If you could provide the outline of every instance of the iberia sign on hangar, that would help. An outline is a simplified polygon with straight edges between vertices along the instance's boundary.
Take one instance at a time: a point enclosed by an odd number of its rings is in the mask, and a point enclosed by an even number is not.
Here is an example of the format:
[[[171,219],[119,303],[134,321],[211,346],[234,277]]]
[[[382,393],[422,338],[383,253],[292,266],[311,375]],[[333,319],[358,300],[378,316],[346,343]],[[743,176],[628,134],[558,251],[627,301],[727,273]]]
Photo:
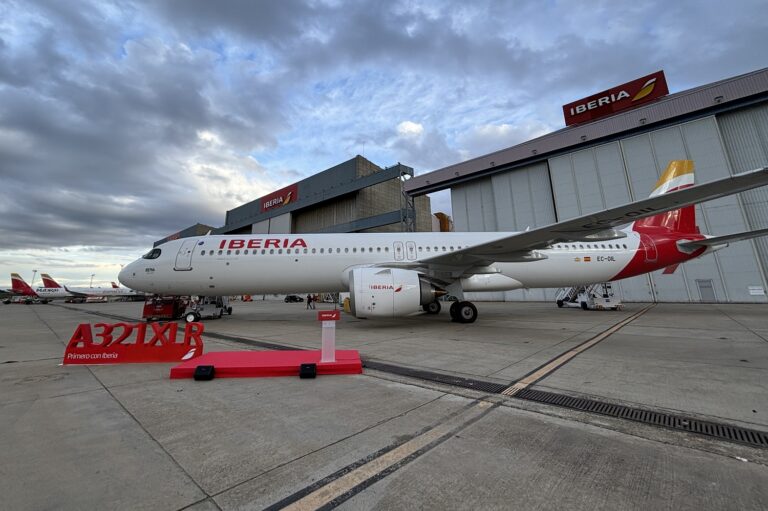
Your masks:
[[[626,109],[633,108],[668,94],[669,92],[663,71],[659,71],[654,73],[562,106],[567,127],[601,118]]]

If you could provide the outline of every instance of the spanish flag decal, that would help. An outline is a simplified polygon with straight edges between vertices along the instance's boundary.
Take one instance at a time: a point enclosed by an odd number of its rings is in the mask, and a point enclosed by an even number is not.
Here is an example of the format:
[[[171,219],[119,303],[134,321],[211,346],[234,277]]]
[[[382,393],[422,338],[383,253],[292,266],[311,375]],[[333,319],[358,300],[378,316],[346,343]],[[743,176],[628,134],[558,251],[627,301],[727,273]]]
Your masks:
[[[591,256],[586,256],[583,258],[584,262],[591,262]]]
[[[636,101],[640,99],[644,98],[652,93],[656,83],[656,77],[655,77],[648,80],[643,86],[637,94],[633,97],[631,101]]]

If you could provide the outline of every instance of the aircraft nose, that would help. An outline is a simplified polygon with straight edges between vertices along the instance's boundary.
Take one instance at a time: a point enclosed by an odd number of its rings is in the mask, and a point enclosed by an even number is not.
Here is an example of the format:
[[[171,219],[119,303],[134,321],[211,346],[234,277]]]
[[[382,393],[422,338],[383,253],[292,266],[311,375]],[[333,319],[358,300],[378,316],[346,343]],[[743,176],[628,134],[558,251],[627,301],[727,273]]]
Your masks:
[[[122,268],[118,275],[118,279],[121,284],[129,288],[133,288],[133,284],[135,281],[135,263],[131,263]]]

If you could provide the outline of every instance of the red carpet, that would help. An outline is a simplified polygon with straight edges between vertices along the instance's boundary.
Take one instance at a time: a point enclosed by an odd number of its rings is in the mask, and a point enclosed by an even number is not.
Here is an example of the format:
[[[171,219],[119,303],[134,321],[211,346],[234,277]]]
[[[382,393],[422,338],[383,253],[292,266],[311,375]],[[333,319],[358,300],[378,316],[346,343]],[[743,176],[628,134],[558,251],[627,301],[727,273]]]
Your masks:
[[[321,350],[311,351],[253,351],[211,352],[184,362],[172,368],[170,372],[170,379],[192,378],[196,367],[202,365],[211,365],[215,367],[215,378],[291,376],[299,376],[299,364],[310,363],[317,364],[317,375],[352,374],[362,374],[362,364],[357,350],[336,350],[336,362],[320,363]]]

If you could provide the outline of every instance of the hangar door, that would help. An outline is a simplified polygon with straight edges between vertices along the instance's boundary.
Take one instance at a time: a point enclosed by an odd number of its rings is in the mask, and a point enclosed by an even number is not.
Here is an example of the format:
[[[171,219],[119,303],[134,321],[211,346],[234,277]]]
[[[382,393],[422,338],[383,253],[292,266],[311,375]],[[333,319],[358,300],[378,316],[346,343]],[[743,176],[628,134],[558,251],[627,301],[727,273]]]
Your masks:
[[[522,231],[529,227],[533,228],[550,224],[556,221],[554,206],[546,163],[538,163],[460,185],[451,189],[452,212],[456,231]],[[554,300],[554,291],[532,290],[518,290],[520,291],[489,293],[468,293],[476,300]]]
[[[728,162],[714,117],[707,117],[549,159],[553,190],[559,220],[563,220],[647,197],[671,159],[692,159],[695,163],[697,184],[728,176]],[[660,270],[649,275],[619,281],[617,288],[622,299],[629,301],[697,302],[702,300],[698,282],[711,280],[712,291],[719,301],[764,301],[765,297],[750,295],[749,286],[761,285],[762,279],[757,260],[748,242],[739,242],[722,251],[686,263],[669,275]],[[697,223],[704,232],[717,235],[748,230],[738,196],[729,196],[697,206]]]
[[[763,105],[718,116],[717,120],[731,165],[731,173],[741,173],[768,165],[768,106]],[[768,228],[768,187],[762,187],[741,193],[742,202],[750,230]],[[768,274],[768,238],[760,237],[744,244],[754,244],[764,277]]]

